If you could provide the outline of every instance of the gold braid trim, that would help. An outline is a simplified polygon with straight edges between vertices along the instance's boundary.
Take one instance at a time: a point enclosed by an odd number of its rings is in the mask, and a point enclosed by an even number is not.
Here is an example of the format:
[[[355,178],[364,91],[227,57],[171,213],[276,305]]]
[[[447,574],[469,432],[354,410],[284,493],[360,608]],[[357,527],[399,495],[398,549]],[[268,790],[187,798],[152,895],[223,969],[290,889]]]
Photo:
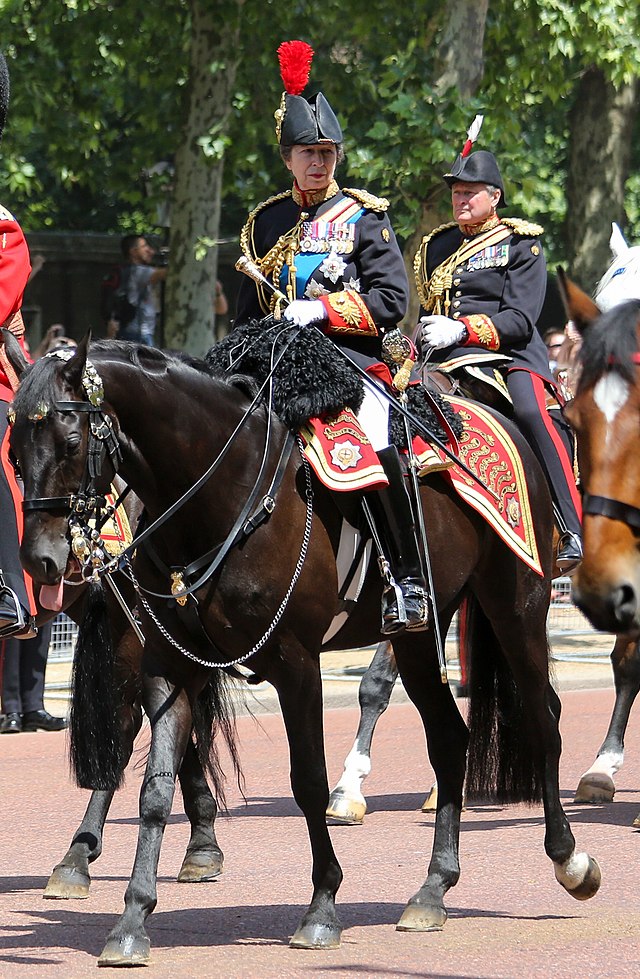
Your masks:
[[[437,227],[427,235],[423,237],[422,241],[414,258],[413,266],[415,282],[418,295],[421,305],[427,309],[427,293],[428,279],[426,267],[426,255],[427,247],[432,238],[440,233],[453,227],[457,227],[457,223],[452,221],[441,225]]]
[[[299,248],[300,229],[304,213],[293,228],[281,236],[263,257],[257,256],[254,238],[255,224],[257,216],[268,207],[292,196],[292,191],[288,190],[272,197],[258,205],[249,215],[240,235],[240,245],[244,255],[257,266],[263,275],[278,285],[282,269],[286,261],[291,267],[290,283],[295,280],[295,267],[292,260]],[[264,286],[255,283],[261,308],[265,313],[274,312],[278,315],[280,301],[276,295],[272,295],[266,291]],[[296,298],[293,292],[289,296],[290,300]]]
[[[515,234],[528,237],[536,237],[544,234],[544,228],[536,223],[529,222],[523,219],[517,218],[502,218],[500,223],[512,229]]]
[[[258,215],[265,209],[275,203],[292,196],[292,191],[288,190],[277,195],[273,196],[259,204],[248,216],[247,220],[240,233],[240,246],[244,254],[247,258],[260,266],[260,259],[255,254],[249,246],[249,242],[252,238],[254,222]]]
[[[365,190],[343,188],[343,193],[353,198],[369,210],[377,212],[386,212],[390,205],[389,199],[377,197]]]

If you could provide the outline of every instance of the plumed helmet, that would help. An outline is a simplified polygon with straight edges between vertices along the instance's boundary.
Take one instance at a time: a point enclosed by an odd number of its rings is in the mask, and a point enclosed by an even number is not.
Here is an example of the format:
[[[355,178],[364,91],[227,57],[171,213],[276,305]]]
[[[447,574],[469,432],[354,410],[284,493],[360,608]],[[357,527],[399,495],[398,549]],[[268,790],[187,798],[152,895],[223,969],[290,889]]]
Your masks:
[[[457,181],[475,182],[489,184],[499,188],[501,192],[498,207],[506,206],[503,180],[496,160],[492,153],[484,150],[479,150],[464,157],[460,153],[449,171],[442,176],[445,181],[450,187]]]
[[[283,42],[278,49],[280,71],[284,87],[280,105],[275,114],[276,122],[276,135],[280,144],[286,146],[299,144],[311,145],[323,142],[338,144],[343,141],[343,134],[339,123],[327,99],[321,92],[309,99],[301,95],[307,83],[314,52],[311,46],[299,40]]]
[[[9,76],[6,60],[4,55],[0,54],[0,139],[2,138],[8,109],[10,89]]]

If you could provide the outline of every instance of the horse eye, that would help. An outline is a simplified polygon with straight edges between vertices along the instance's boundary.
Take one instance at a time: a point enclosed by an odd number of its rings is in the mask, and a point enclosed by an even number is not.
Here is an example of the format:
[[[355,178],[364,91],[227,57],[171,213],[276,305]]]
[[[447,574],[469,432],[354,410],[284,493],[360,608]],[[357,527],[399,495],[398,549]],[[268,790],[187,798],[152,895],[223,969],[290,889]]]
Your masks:
[[[69,435],[66,440],[67,449],[72,453],[76,451],[79,447],[81,443],[81,436],[78,432],[74,432]]]

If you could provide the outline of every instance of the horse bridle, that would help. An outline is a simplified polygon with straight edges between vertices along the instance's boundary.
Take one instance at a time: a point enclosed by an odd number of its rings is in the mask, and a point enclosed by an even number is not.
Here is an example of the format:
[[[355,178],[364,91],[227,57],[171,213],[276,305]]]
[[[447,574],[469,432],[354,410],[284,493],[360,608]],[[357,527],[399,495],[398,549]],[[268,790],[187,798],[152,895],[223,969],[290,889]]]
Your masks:
[[[590,515],[603,516],[623,522],[636,530],[640,530],[640,508],[611,498],[598,495],[585,494],[583,496],[582,509],[583,515]]]
[[[609,497],[584,493],[582,501],[582,511],[584,515],[602,516],[622,522],[636,530],[640,530],[640,508]],[[640,366],[640,352],[634,352],[630,358],[633,363]],[[612,366],[619,362],[611,355],[607,363]]]

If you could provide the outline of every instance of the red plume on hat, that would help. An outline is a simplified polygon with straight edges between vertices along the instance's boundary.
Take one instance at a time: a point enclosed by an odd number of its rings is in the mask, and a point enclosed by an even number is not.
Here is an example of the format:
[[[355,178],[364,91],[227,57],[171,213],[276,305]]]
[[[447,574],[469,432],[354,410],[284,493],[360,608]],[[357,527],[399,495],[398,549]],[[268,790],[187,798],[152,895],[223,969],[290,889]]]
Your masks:
[[[282,42],[277,50],[281,76],[286,94],[292,95],[300,95],[306,86],[308,81],[314,52],[311,46],[305,42],[298,40]]]
[[[461,155],[464,158],[470,154],[474,142],[476,141],[482,126],[484,116],[480,114],[476,115],[467,133],[467,139],[462,150]]]

